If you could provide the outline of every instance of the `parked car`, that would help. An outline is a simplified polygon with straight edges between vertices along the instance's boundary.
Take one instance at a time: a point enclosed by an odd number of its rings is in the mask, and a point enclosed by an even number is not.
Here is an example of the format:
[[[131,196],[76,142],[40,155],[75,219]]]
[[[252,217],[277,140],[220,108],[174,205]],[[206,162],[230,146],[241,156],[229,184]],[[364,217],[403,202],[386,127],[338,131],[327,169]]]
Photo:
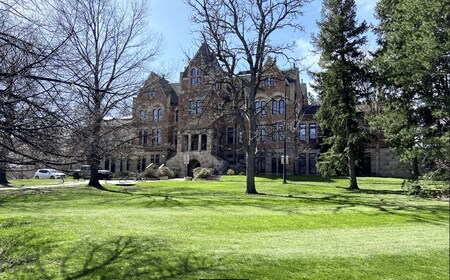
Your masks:
[[[89,165],[82,165],[80,169],[74,170],[73,169],[72,175],[74,179],[78,179],[82,178],[84,179],[88,179],[90,178],[91,166]],[[99,179],[110,179],[112,176],[112,172],[108,170],[98,170]]]
[[[63,172],[53,169],[38,169],[35,173],[34,178],[37,179],[58,179],[65,178],[66,176]]]

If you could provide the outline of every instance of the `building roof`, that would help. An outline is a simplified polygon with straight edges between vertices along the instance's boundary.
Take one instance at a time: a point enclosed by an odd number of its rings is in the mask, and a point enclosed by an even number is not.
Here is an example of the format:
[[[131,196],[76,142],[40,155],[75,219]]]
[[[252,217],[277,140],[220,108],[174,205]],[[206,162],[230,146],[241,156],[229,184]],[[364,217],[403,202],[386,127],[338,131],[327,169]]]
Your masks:
[[[320,105],[316,104],[312,104],[314,105],[308,105],[303,107],[303,109],[302,109],[304,114],[307,115],[313,115],[317,112],[320,107]]]

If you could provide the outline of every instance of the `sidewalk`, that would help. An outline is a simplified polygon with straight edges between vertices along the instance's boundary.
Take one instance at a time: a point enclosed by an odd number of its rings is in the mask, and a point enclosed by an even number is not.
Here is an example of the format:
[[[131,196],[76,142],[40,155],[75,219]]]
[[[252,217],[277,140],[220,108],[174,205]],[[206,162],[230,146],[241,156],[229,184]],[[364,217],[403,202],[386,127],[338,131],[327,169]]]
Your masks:
[[[46,189],[64,187],[73,187],[79,185],[87,185],[89,181],[87,180],[82,180],[78,181],[72,181],[50,185],[29,186],[11,187],[1,187],[0,185],[0,191],[5,190],[25,190],[42,189]]]

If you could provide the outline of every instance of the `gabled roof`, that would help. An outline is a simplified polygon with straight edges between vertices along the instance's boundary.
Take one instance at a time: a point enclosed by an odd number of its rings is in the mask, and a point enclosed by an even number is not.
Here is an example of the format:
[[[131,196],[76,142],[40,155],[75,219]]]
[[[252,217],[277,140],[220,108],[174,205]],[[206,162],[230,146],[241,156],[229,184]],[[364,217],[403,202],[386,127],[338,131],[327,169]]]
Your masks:
[[[149,76],[145,82],[141,90],[141,93],[145,93],[150,90],[158,87],[164,92],[167,97],[170,97],[173,104],[177,104],[178,102],[178,98],[177,94],[174,89],[166,79],[153,72],[151,72]]]
[[[185,69],[183,73],[183,77],[188,77],[189,75],[189,70],[191,66],[204,67],[210,67],[215,64],[217,64],[217,61],[215,55],[211,49],[206,42],[203,42],[194,56],[190,61],[188,66]]]

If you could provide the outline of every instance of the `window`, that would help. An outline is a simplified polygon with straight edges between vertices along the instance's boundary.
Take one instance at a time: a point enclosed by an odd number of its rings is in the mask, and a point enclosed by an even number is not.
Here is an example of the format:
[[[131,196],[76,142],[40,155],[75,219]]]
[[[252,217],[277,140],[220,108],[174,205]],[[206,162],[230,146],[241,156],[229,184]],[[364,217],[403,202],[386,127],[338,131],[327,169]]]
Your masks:
[[[189,103],[189,114],[195,114],[195,106],[196,104],[194,100],[190,100]]]
[[[138,133],[138,145],[142,145],[143,141],[143,134],[142,130],[139,130]]]
[[[261,115],[265,116],[267,114],[266,111],[266,103],[265,101],[261,101]]]
[[[158,117],[158,121],[161,121],[162,119],[162,109],[158,109],[158,114],[157,112]]]
[[[232,128],[227,128],[227,144],[233,144],[234,142],[234,129]]]
[[[277,100],[273,100],[272,103],[272,115],[276,115],[278,111],[278,102]]]
[[[178,122],[179,120],[179,113],[177,109],[175,112],[175,121]]]
[[[264,81],[264,87],[268,87],[276,85],[275,84],[275,79],[273,77],[269,77],[270,78],[266,78]]]
[[[258,128],[257,133],[258,131],[258,139],[261,143],[265,143],[266,141],[266,125],[260,125]]]
[[[310,142],[315,142],[316,140],[316,124],[314,123],[310,123],[309,126],[309,138]]]
[[[152,129],[152,145],[160,145],[161,143],[161,129],[159,128],[157,129]]]
[[[278,107],[279,105],[278,112],[280,114],[284,114],[285,112],[285,103],[284,99],[283,99],[279,100],[279,102]]]
[[[299,155],[299,174],[306,174],[306,155],[307,154],[303,153]]]
[[[304,124],[300,124],[299,129],[299,140],[302,141],[306,141],[306,125]]]
[[[244,135],[243,131],[239,131],[238,134],[238,143],[243,143]]]
[[[316,164],[316,154],[314,153],[310,153],[309,156],[309,174],[315,174],[317,173]]]
[[[261,107],[260,109],[260,103],[261,102],[257,101],[255,103],[255,113],[257,114],[261,113],[260,112]]]
[[[192,68],[191,71],[191,86],[193,86],[197,85],[202,84],[202,74],[203,76],[202,70],[194,68]]]
[[[144,129],[143,132],[143,145],[145,146],[147,145],[148,135],[147,129]]]
[[[277,142],[275,141],[280,141],[284,140],[284,123],[280,122],[281,123],[276,123],[272,125],[272,141]]]
[[[192,115],[197,114],[201,114],[202,112],[202,100],[200,99],[196,100],[190,100],[189,103],[189,114]]]
[[[152,116],[153,122],[158,122],[162,120],[162,109],[154,109],[152,112]]]
[[[202,110],[202,100],[197,100],[196,105],[196,114],[201,114]]]
[[[144,122],[146,119],[147,111],[145,110],[140,110],[139,113],[139,118],[141,122]]]
[[[153,90],[149,90],[147,94],[148,97],[151,98],[155,97],[156,96],[156,92]]]
[[[272,127],[272,141],[276,142],[277,140],[278,142],[278,129],[277,124],[273,124]]]

